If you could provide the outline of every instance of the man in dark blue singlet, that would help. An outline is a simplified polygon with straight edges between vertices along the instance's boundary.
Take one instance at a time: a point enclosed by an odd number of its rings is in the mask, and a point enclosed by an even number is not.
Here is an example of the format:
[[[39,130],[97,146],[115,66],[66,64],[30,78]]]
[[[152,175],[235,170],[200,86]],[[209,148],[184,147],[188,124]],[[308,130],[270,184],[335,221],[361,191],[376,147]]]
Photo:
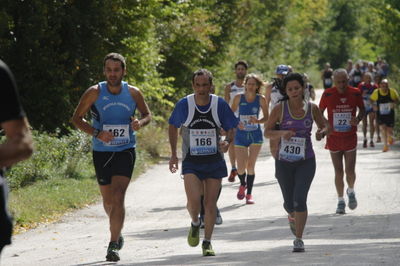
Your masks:
[[[201,195],[204,195],[205,217],[205,235],[202,247],[204,256],[216,256],[210,242],[216,219],[216,203],[221,184],[222,178],[228,175],[223,153],[227,152],[234,137],[234,129],[237,125],[238,121],[228,104],[224,99],[210,93],[213,85],[211,72],[205,69],[200,69],[192,75],[192,85],[194,93],[183,98],[177,103],[169,121],[169,139],[171,147],[171,156],[169,164],[170,172],[175,173],[179,169],[177,154],[178,128],[182,128],[181,132],[182,140],[182,171],[187,199],[187,208],[192,220],[188,236],[188,244],[193,247],[199,244],[200,219],[199,219]],[[221,141],[219,133],[222,127],[226,133],[225,140]]]

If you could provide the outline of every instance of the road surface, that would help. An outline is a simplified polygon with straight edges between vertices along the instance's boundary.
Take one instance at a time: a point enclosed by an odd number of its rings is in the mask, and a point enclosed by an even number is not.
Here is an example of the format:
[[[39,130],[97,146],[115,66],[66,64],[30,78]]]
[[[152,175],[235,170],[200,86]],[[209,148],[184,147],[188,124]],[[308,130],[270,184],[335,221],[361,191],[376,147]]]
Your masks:
[[[253,193],[256,204],[250,205],[236,199],[239,182],[229,183],[224,179],[222,193],[218,204],[224,220],[222,225],[216,226],[212,241],[217,257],[202,257],[201,246],[189,247],[186,241],[190,220],[185,207],[186,201],[182,180],[179,175],[169,173],[166,162],[155,165],[130,185],[127,193],[126,204],[126,220],[123,232],[125,239],[125,246],[120,252],[121,260],[117,265],[400,265],[400,146],[397,142],[389,152],[382,153],[382,144],[377,144],[375,148],[363,148],[359,138],[356,172],[357,178],[355,189],[359,204],[356,210],[352,211],[346,208],[347,215],[335,215],[337,198],[334,186],[334,175],[329,153],[324,148],[324,141],[320,142],[313,141],[317,160],[317,171],[309,193],[308,204],[309,216],[304,235],[306,253],[292,253],[292,244],[293,240],[282,205],[282,196],[274,174],[274,160],[269,156],[267,144],[263,146],[262,155],[256,165],[256,177]],[[115,264],[104,262],[109,238],[107,219],[100,203],[64,216],[58,223],[46,225],[14,237],[12,246],[6,247],[2,254],[1,265],[103,265]]]

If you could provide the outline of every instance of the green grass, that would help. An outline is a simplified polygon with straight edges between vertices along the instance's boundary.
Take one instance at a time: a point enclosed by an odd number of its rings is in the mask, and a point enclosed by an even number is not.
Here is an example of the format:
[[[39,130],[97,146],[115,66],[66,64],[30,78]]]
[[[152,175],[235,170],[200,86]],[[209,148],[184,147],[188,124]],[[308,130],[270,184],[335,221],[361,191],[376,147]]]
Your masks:
[[[58,137],[36,132],[34,136],[36,147],[36,151],[32,158],[17,165],[8,173],[8,180],[11,186],[11,190],[9,198],[9,209],[14,217],[16,233],[35,227],[42,223],[56,222],[63,214],[100,201],[101,198],[91,159],[91,153],[88,149],[88,136],[75,131],[71,136]],[[164,128],[149,128],[137,137],[139,145],[136,151],[136,158],[135,167],[132,179],[136,178],[147,169],[149,165],[157,163],[160,152],[166,149],[167,144],[165,140],[166,132]],[[79,139],[82,145],[76,145]],[[73,148],[71,143],[76,144]]]
[[[16,223],[16,230],[27,229],[35,227],[39,224],[45,222],[51,222],[57,220],[60,216],[69,211],[83,207],[99,200],[99,190],[95,179],[84,178],[79,180],[73,179],[54,179],[36,182],[34,185],[28,186],[11,192],[10,197],[10,208]]]

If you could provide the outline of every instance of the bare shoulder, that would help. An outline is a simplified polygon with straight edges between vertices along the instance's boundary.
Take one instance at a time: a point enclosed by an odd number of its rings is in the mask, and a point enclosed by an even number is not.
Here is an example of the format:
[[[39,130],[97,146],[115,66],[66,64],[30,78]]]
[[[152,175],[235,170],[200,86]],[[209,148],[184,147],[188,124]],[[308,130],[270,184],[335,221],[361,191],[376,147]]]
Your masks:
[[[82,96],[82,99],[84,99],[88,101],[95,101],[100,93],[100,89],[98,85],[97,84],[90,87],[86,90]]]
[[[135,100],[137,97],[142,97],[142,93],[138,87],[130,85],[128,85],[129,91],[133,98],[134,96]]]

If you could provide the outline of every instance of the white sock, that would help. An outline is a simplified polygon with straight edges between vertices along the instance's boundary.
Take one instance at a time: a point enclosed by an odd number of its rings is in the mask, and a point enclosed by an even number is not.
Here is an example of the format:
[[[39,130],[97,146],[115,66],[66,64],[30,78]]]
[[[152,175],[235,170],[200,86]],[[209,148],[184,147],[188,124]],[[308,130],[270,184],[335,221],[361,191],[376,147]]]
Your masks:
[[[344,202],[344,200],[345,202],[344,197],[338,197],[338,201],[340,202],[340,201]]]
[[[200,225],[200,220],[196,221],[198,222],[192,222],[194,221],[191,222],[193,226],[197,226],[196,227]]]
[[[352,188],[347,188],[347,194],[354,193],[354,189]]]

